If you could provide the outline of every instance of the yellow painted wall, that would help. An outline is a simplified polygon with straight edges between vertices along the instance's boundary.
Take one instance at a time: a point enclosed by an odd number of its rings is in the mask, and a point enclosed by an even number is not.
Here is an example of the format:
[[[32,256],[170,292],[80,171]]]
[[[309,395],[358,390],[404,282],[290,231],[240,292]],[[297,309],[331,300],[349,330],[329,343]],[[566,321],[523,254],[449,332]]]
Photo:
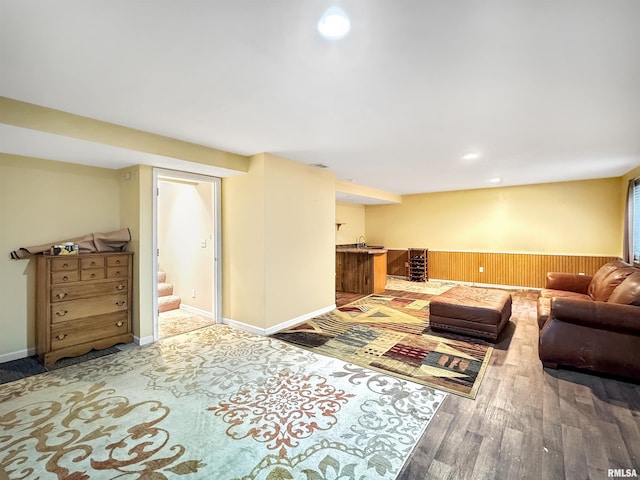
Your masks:
[[[404,196],[400,205],[366,206],[365,222],[368,244],[381,244],[388,248],[422,247],[437,250],[598,255],[622,255],[622,211],[620,178],[593,180],[413,195]]]
[[[640,166],[625,174],[622,178],[621,176],[621,181],[623,188],[624,186],[625,196],[626,194],[626,188],[629,180],[634,179],[638,177],[640,177]]]
[[[335,180],[333,173],[267,154],[252,156],[248,174],[222,179],[223,279],[223,318],[264,330],[295,318],[332,305],[335,299],[334,282]]]
[[[35,342],[35,261],[26,259],[12,261],[9,256],[10,251],[23,247],[59,241],[93,232],[110,232],[120,228],[119,184],[117,172],[112,170],[10,155],[0,153],[0,268],[0,304],[2,308],[2,334],[0,338],[0,361],[34,354]]]
[[[265,154],[265,292],[266,304],[265,327],[269,328],[295,318],[335,304],[335,247],[333,243],[335,228],[335,177],[332,172],[271,155]]]
[[[620,178],[620,200],[622,204],[623,211],[626,211],[627,193],[629,182],[630,181],[640,177],[640,167],[637,167],[626,174]]]
[[[248,173],[222,179],[221,194],[222,200],[222,285],[222,314],[225,319],[231,319],[257,326],[263,327],[265,322],[264,302],[265,298],[264,255],[265,220],[264,193],[264,155],[258,155],[251,158]]]
[[[127,226],[131,232],[132,239],[126,250],[134,251],[133,277],[133,293],[132,324],[134,336],[143,344],[153,342],[153,297],[157,282],[153,277],[153,263],[155,259],[153,248],[153,171],[151,167],[141,165],[117,171],[120,189],[118,197],[114,197],[113,201],[117,204],[119,199],[120,219],[122,226]]]
[[[336,222],[343,222],[339,230],[336,230],[335,241],[336,245],[352,244],[357,243],[360,236],[365,236],[365,209],[364,205],[336,202]]]

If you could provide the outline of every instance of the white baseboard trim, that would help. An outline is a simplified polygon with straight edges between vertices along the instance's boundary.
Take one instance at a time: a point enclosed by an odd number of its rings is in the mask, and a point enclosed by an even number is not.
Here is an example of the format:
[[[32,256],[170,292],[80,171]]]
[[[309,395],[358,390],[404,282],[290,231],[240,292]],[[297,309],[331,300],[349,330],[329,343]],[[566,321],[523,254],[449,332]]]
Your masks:
[[[190,305],[181,304],[180,309],[185,311],[203,316],[207,318],[213,319],[214,317],[213,313],[205,310],[200,309],[196,307],[188,306]]]
[[[265,335],[265,330],[255,326],[227,318],[223,318],[222,323],[252,333],[263,336]]]
[[[231,319],[227,318],[223,318],[223,323],[235,327],[263,336],[270,335],[279,331],[290,327],[309,319],[329,312],[335,309],[336,305],[334,304],[318,310],[302,315],[281,323],[275,326],[265,329]]]
[[[152,334],[152,336],[142,337],[143,338],[136,336],[133,337],[134,343],[135,343],[140,346],[146,345],[149,344],[154,343],[154,339]]]
[[[315,317],[329,312],[337,308],[335,303],[331,305],[312,312],[308,313],[279,324],[270,328],[266,329],[266,335],[270,335],[279,331],[293,326],[304,321]]]
[[[36,354],[36,347],[24,349],[18,351],[5,354],[0,354],[0,363],[2,363],[29,357]]]

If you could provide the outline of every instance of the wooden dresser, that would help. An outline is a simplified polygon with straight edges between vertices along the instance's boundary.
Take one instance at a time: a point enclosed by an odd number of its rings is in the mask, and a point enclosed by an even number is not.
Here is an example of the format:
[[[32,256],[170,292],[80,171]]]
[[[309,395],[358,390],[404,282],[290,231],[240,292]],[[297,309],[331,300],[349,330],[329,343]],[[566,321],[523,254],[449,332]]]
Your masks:
[[[93,349],[104,349],[119,343],[131,343],[132,252],[119,252],[55,256],[45,255],[37,257],[36,315],[37,353],[48,367],[60,358],[81,355]]]

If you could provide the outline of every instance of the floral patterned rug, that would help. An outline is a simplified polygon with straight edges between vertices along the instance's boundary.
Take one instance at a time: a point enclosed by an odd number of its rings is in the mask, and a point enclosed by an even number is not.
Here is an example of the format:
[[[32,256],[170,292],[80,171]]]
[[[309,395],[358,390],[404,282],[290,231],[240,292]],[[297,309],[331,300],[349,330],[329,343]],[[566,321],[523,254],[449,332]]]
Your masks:
[[[273,334],[275,338],[306,348],[316,353],[326,355],[385,373],[472,399],[476,396],[493,351],[493,345],[480,339],[444,332],[434,332],[429,327],[429,294],[417,298],[395,296],[404,292],[388,290],[383,294],[373,294],[324,314]],[[422,283],[422,294],[427,288],[438,291],[442,286],[426,287]]]
[[[166,338],[172,336],[181,334],[211,325],[215,324],[214,320],[205,316],[193,313],[183,309],[176,309],[160,313],[158,319],[158,334],[160,339]]]
[[[12,479],[228,479],[394,479],[447,394],[446,393],[312,353],[286,343],[240,331],[224,325],[215,325],[148,345],[1,385],[0,390],[0,465]]]

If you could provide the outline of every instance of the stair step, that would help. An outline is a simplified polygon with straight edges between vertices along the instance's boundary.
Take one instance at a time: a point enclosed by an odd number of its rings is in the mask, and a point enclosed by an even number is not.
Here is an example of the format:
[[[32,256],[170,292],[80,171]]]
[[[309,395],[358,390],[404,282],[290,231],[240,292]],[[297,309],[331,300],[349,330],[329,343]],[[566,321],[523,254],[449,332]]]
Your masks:
[[[173,294],[173,284],[167,283],[158,283],[158,296],[161,297],[169,296]]]
[[[173,295],[161,297],[158,298],[158,308],[160,312],[164,312],[180,308],[181,301],[180,297]]]
[[[157,281],[160,283],[166,282],[166,272],[158,271],[158,277]]]

